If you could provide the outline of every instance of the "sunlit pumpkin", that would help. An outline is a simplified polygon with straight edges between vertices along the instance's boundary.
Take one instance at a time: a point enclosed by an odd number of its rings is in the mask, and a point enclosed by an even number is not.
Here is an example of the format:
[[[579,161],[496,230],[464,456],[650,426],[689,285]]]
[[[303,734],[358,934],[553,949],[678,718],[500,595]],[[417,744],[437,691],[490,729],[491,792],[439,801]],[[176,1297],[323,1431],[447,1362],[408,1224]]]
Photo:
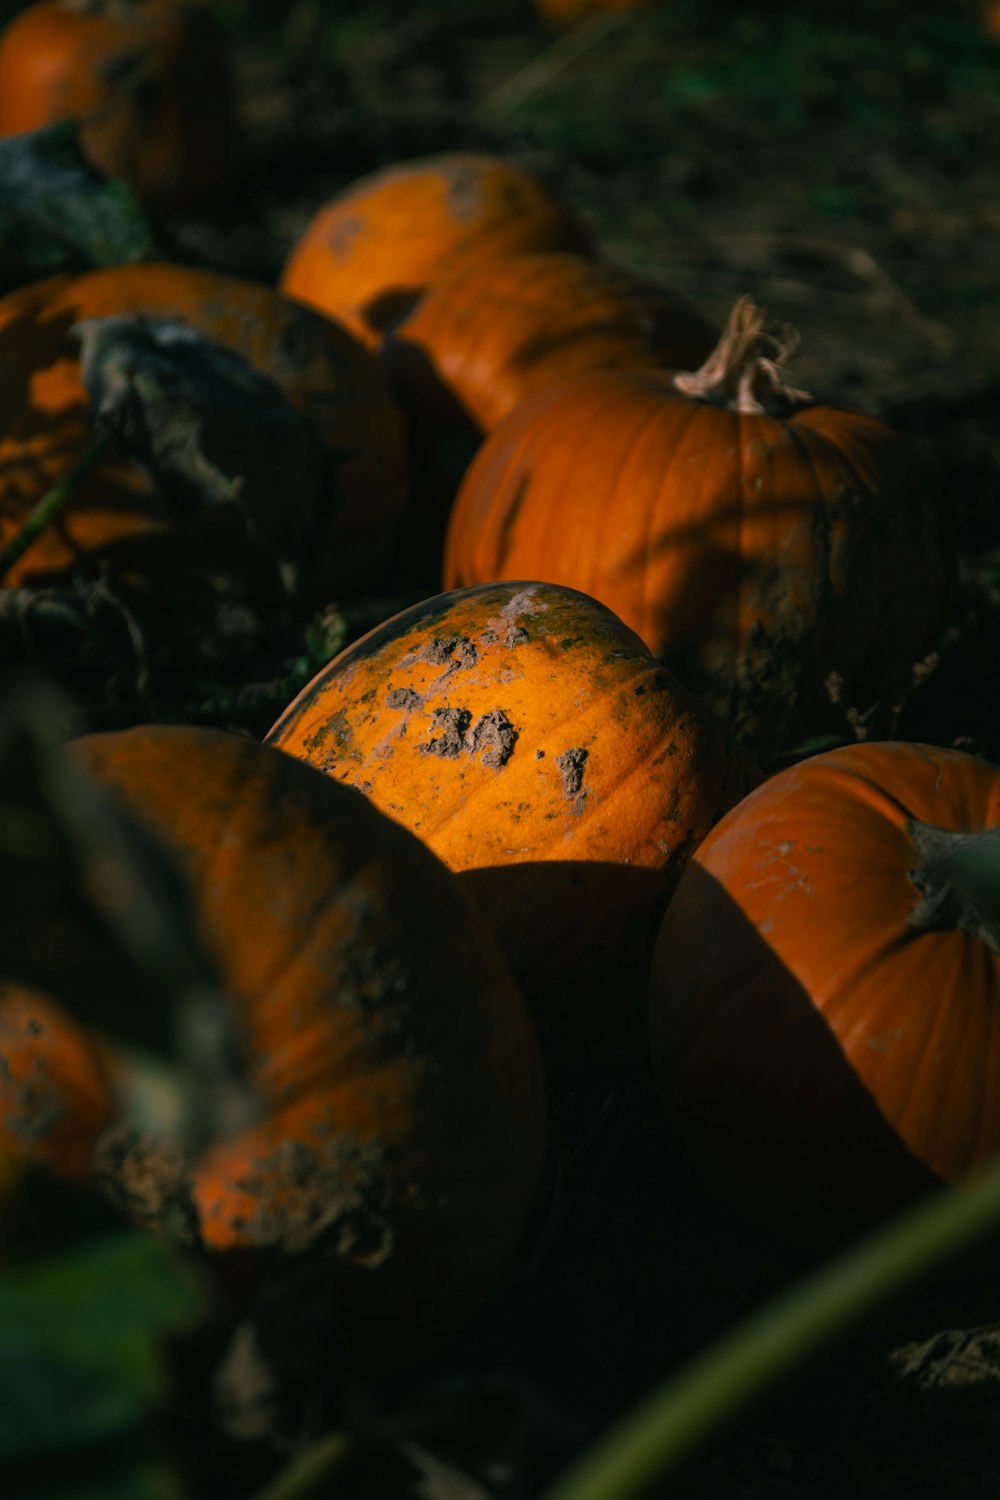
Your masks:
[[[18,530],[28,512],[89,446],[95,433],[80,376],[79,341],[72,330],[81,320],[121,314],[180,319],[239,355],[274,382],[309,421],[331,455],[329,517],[300,581],[299,596],[307,606],[363,591],[375,582],[405,496],[400,422],[383,377],[371,355],[341,329],[292,304],[267,287],[187,266],[141,264],[48,280],[0,299],[0,400],[5,417],[0,438],[0,543]],[[3,580],[8,584],[58,582],[81,560],[94,568],[103,561],[135,587],[180,590],[186,567],[214,558],[260,578],[261,593],[282,594],[273,565],[247,542],[237,506],[218,506],[187,527],[176,526],[143,469],[110,455],[79,486],[59,523],[47,529]],[[290,503],[289,495],[274,493],[275,508]]]
[[[0,135],[10,135],[72,117],[80,120],[82,146],[94,165],[110,177],[123,177],[139,200],[156,214],[212,208],[231,191],[237,170],[239,137],[233,77],[219,30],[204,8],[158,0],[43,0],[14,16],[0,39]]]
[[[500,256],[538,250],[579,250],[588,248],[588,235],[580,223],[533,175],[500,157],[461,152],[396,164],[357,181],[320,208],[292,250],[281,278],[284,293],[344,322],[358,337],[373,344],[413,305],[426,288],[461,267]]]
[[[807,759],[767,781],[722,820],[694,853],[660,931],[650,988],[650,1046],[662,1097],[684,1147],[714,1196],[794,1244],[827,1251],[895,1213],[911,1198],[943,1183],[958,1184],[1000,1149],[1000,769],[959,751],[892,742],[855,744]]]
[[[437,597],[395,616],[341,654],[308,685],[271,730],[269,742],[366,794],[377,806],[420,836],[464,881],[492,922],[512,971],[530,1002],[554,1062],[569,1073],[612,1069],[624,1055],[634,1006],[643,991],[656,923],[694,846],[752,783],[755,771],[715,715],[683,688],[609,610],[571,590],[524,582],[479,587]]]
[[[183,727],[151,727],[85,738],[68,753],[176,856],[189,878],[202,936],[219,963],[246,1095],[242,1112],[201,1146],[114,1130],[130,1081],[130,1063],[116,1048],[110,1072],[95,1041],[61,1011],[24,992],[0,996],[0,1146],[74,1177],[92,1174],[141,1222],[177,1231],[208,1253],[221,1276],[305,1255],[316,1256],[356,1362],[369,1368],[397,1365],[434,1345],[489,1293],[514,1253],[538,1181],[543,1137],[542,1081],[534,1031],[485,924],[452,875],[417,840],[354,793],[288,757],[241,736]]]
[[[585,590],[615,610],[692,690],[704,696],[750,744],[761,750],[846,724],[827,687],[835,676],[843,705],[866,709],[878,700],[892,704],[910,683],[913,666],[931,649],[943,620],[950,569],[943,519],[947,488],[926,454],[871,416],[823,403],[788,385],[779,366],[790,350],[786,330],[768,331],[758,310],[745,298],[738,303],[719,347],[696,374],[618,370],[580,375],[522,403],[493,431],[476,455],[459,492],[449,526],[444,576],[448,588],[530,576]]]

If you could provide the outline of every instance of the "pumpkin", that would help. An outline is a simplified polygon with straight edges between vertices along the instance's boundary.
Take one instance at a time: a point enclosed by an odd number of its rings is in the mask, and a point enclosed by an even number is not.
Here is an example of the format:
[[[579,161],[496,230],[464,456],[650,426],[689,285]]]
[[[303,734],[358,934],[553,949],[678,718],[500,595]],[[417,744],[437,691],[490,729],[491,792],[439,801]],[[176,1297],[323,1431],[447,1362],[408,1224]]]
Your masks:
[[[387,338],[384,351],[401,401],[419,399],[429,383],[443,385],[483,433],[492,430],[520,401],[582,370],[657,366],[675,369],[704,361],[717,342],[718,331],[685,297],[612,265],[569,253],[540,252],[476,262],[433,286]],[[433,399],[433,391],[423,395],[424,406]]]
[[[112,1050],[100,1037],[74,1022],[61,1007],[36,991],[5,985],[0,988],[0,1058],[3,1064],[0,1091],[0,1160],[12,1167],[25,1159],[68,1181],[85,1181],[91,1174],[94,1142],[114,1121],[114,1095],[119,1066]]]
[[[935,1185],[958,1184],[1000,1150],[1000,927],[997,862],[1000,824],[1000,769],[960,752],[924,745],[862,742],[813,757],[769,779],[723,819],[695,852],[664,920],[656,948],[649,993],[651,1051],[661,1095],[683,1145],[713,1194],[792,1244],[826,1251],[859,1234]]]
[[[742,796],[755,778],[753,769],[717,718],[665,671],[612,613],[582,594],[543,584],[522,582],[478,587],[440,596],[394,616],[343,652],[305,688],[271,730],[268,742],[355,788],[419,836],[457,873],[485,911],[534,1014],[553,1065],[566,1079],[583,1081],[627,1062],[633,1004],[641,1003],[656,926],[690,852],[722,813]]]
[[[298,589],[303,605],[314,608],[334,597],[360,593],[376,581],[405,492],[400,422],[383,377],[371,355],[342,330],[262,286],[204,270],[171,265],[141,264],[52,279],[20,290],[0,300],[0,402],[5,415],[0,442],[0,545],[18,530],[28,512],[89,446],[95,432],[80,376],[79,343],[72,330],[82,320],[119,314],[183,320],[269,377],[310,422],[333,458],[328,523]],[[119,581],[175,597],[186,570],[209,558],[248,574],[263,598],[284,597],[275,568],[247,542],[237,506],[210,507],[192,526],[177,527],[144,470],[113,455],[104,459],[78,487],[59,524],[49,528],[5,577],[6,584],[58,582],[82,560],[110,564]],[[287,498],[274,495],[276,508]]]
[[[832,704],[827,682],[836,673],[845,704],[865,709],[877,700],[896,701],[943,621],[950,568],[941,515],[945,486],[921,450],[870,416],[817,401],[787,384],[779,367],[792,346],[786,330],[770,333],[749,298],[740,300],[717,349],[696,374],[635,370],[586,373],[525,401],[496,428],[476,455],[457,496],[447,536],[444,581],[449,588],[527,575],[585,590],[611,607],[690,688],[703,696],[760,752],[842,724],[843,709]]]
[[[357,181],[320,208],[292,249],[280,282],[284,293],[344,322],[359,337],[371,345],[418,300],[426,288],[460,267],[506,255],[536,250],[586,250],[589,243],[585,229],[530,173],[500,158],[472,153],[454,153],[395,165]]]
[[[579,370],[656,364],[670,367],[704,358],[714,345],[717,331],[684,297],[608,264],[565,252],[543,251],[475,262],[431,287],[406,317],[386,337],[381,353],[392,389],[408,425],[414,498],[399,545],[401,582],[415,576],[439,583],[446,528],[457,489],[483,437],[521,400]]]
[[[238,735],[184,727],[146,727],[82,738],[69,749],[70,757],[176,856],[189,880],[203,939],[218,960],[252,1111],[200,1144],[155,1142],[105,1128],[107,1111],[94,1105],[94,1057],[70,1058],[65,1034],[75,1023],[42,1010],[32,996],[0,1000],[0,1076],[0,1147],[12,1140],[28,1158],[52,1159],[78,1174],[85,1149],[104,1186],[143,1223],[171,1228],[178,1223],[236,1286],[247,1280],[247,1265],[278,1266],[290,1257],[318,1256],[326,1287],[359,1365],[385,1369],[423,1353],[466,1317],[493,1288],[514,1252],[539,1180],[543,1143],[542,1079],[534,1029],[482,919],[449,872],[418,841],[357,795],[286,756]],[[111,1097],[121,1109],[129,1080],[129,1059],[119,1057]],[[33,1051],[31,1090],[20,1086],[28,1050]],[[60,1093],[64,1111],[47,1107]]]
[[[72,117],[80,120],[82,148],[104,175],[123,178],[138,198],[155,215],[211,208],[232,189],[237,168],[239,137],[234,82],[221,35],[209,12],[166,0],[43,0],[17,14],[0,37],[0,135],[12,135]]]

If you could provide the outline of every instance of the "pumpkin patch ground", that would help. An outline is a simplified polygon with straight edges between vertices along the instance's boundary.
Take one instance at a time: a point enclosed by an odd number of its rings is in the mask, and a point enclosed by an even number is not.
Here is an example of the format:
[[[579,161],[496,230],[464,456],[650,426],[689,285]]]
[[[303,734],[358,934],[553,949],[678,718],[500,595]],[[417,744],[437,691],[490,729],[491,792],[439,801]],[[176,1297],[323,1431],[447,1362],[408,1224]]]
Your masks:
[[[16,43],[44,75],[54,35],[180,14],[230,60],[209,109],[223,132],[182,182],[169,77],[113,68],[116,131],[152,104],[169,137],[140,159],[86,127],[79,164],[122,159],[151,218],[149,267],[116,271],[114,245],[81,259],[50,203],[39,250],[0,225],[0,266],[38,265],[42,291],[3,280],[0,449],[0,1496],[57,1500],[577,1500],[559,1481],[642,1398],[861,1234],[989,1152],[1000,1089],[1000,882],[989,827],[1000,760],[1000,43],[986,0],[845,0],[830,13],[782,0],[622,3],[264,0],[52,0]],[[1000,1228],[748,1399],[669,1480],[586,1492],[589,1500],[977,1500],[1000,1492]],[[411,1326],[404,1293],[380,1306],[361,1248],[344,1283],[297,1249],[265,1273],[238,1195],[300,1201],[304,1243],[326,1210],[281,1119],[236,1186],[222,1258],[179,1187],[155,1234],[130,1227],[172,1169],[112,1125],[118,1042],[136,1054],[129,1119],[192,1117],[196,1150],[226,1150],[193,1058],[232,1070],[240,1041],[195,1018],[182,1046],[156,1007],[215,983],[173,865],[134,832],[145,808],[165,837],[198,852],[197,902],[214,892],[209,936],[263,996],[302,983],[282,1044],[303,1077],[365,1064],[391,1126],[373,1147],[381,1176],[405,1175],[450,1246],[421,1262]],[[281,586],[284,474],[274,452],[252,477],[173,357],[181,288],[207,284],[233,314],[200,320],[303,420],[320,442],[325,489],[296,563],[313,565],[307,589]],[[334,1003],[372,1016],[373,1049],[306,1041],[311,954],[331,915],[302,876],[309,839],[242,767],[261,757],[301,809],[338,804],[409,851],[378,886],[338,886],[343,919],[364,941]],[[681,645],[644,628],[662,602],[651,556],[619,602],[600,567],[656,527],[634,498],[677,390],[695,394],[661,439],[686,500]],[[788,625],[781,701],[767,697],[768,655],[733,595],[698,636],[699,602],[753,554],[754,504],[781,493],[781,453],[823,493],[753,583]],[[788,383],[803,420],[758,423],[711,349],[753,324],[753,382]],[[92,733],[72,764],[107,765],[143,724],[160,759],[103,779],[132,786],[123,808],[62,770],[61,741]],[[113,338],[121,310],[160,340],[156,371],[119,348],[93,380],[81,339]],[[32,551],[4,560],[32,505],[77,462],[91,465]],[[419,963],[430,1018],[414,1043],[390,921],[394,904]],[[485,1059],[474,1005],[496,989],[516,1012],[519,1046]],[[490,1223],[466,1265],[435,1131],[463,1162],[459,1198]],[[503,1135],[520,1086],[532,1095],[518,1164],[470,1157]],[[743,712],[712,663],[744,654],[763,693]],[[124,505],[142,546],[125,569],[104,534]],[[849,466],[838,458],[822,413],[856,412]],[[293,900],[305,957],[266,949]],[[217,785],[199,758],[214,743],[234,769]],[[594,1018],[629,1017],[627,1058]],[[535,1042],[536,1021],[546,1073],[544,1164]],[[584,1076],[558,1066],[568,1039],[587,1051]],[[903,954],[903,1002],[879,978]],[[947,965],[963,1012],[938,1010]],[[891,769],[916,755],[920,797]],[[517,1179],[507,1220],[492,1184]],[[0,0],[0,26],[31,8]]]

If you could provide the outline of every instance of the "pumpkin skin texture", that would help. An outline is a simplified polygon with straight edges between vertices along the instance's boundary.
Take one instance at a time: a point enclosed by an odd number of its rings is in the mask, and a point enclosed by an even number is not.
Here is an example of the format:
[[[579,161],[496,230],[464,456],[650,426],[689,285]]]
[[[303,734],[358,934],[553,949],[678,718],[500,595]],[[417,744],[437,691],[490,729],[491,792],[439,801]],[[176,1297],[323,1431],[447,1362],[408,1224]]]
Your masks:
[[[239,138],[235,86],[222,38],[210,14],[196,7],[159,0],[45,0],[17,14],[0,38],[0,134],[7,136],[75,117],[81,121],[81,145],[92,163],[107,177],[122,177],[140,201],[156,216],[210,209],[231,192],[238,168]]]
[[[613,609],[688,686],[703,697],[760,753],[844,723],[843,708],[832,705],[826,680],[839,673],[844,707],[894,701],[935,639],[944,611],[951,566],[940,513],[944,487],[920,451],[872,417],[815,402],[779,382],[760,326],[730,326],[721,372],[713,356],[695,376],[658,371],[601,371],[578,376],[523,403],[484,442],[463,481],[450,519],[443,580],[450,589],[496,579],[533,576],[587,591]]]
[[[500,158],[470,153],[453,153],[392,166],[355,182],[319,210],[291,252],[280,282],[283,293],[341,321],[371,346],[432,284],[461,267],[506,255],[538,250],[585,250],[590,246],[586,230],[532,175]]]
[[[387,338],[384,357],[397,376],[396,390],[418,389],[421,373],[438,379],[483,432],[491,431],[521,400],[583,370],[656,366],[675,369],[701,364],[718,341],[718,331],[685,297],[612,265],[566,253],[542,252],[528,255],[511,255],[465,268],[432,287]]]
[[[827,1252],[862,1234],[935,1186],[959,1183],[1000,1149],[1000,956],[993,942],[954,924],[948,903],[932,897],[944,865],[933,852],[939,838],[925,827],[972,835],[1000,824],[1000,770],[961,752],[901,743],[859,743],[808,759],[765,782],[717,826],[695,853],[663,922],[650,983],[650,1048],[661,1096],[684,1147],[714,1195],[792,1245]]]
[[[296,596],[308,609],[375,584],[405,497],[401,424],[378,365],[344,330],[287,301],[268,288],[208,271],[171,265],[143,264],[50,279],[0,299],[0,396],[6,416],[0,447],[0,543],[18,530],[28,512],[92,442],[94,431],[80,372],[79,343],[70,330],[81,320],[122,314],[181,319],[273,380],[334,456],[329,522],[300,581]],[[5,577],[6,584],[60,582],[80,558],[110,563],[120,582],[138,590],[165,588],[176,597],[180,569],[220,559],[251,578],[263,598],[273,603],[285,599],[274,564],[249,542],[236,505],[210,507],[192,524],[176,526],[144,471],[129,461],[108,455],[78,487],[59,524],[49,527]]]
[[[269,742],[365,793],[377,806],[419,835],[463,880],[492,923],[512,972],[531,1006],[553,1068],[568,1079],[607,1074],[626,1057],[632,1006],[644,989],[655,927],[691,850],[719,817],[752,785],[756,773],[719,721],[653,660],[637,638],[597,602],[568,590],[525,582],[479,587],[437,597],[396,616],[350,647],[318,674],[271,729]]]
[[[70,747],[70,757],[176,856],[189,879],[203,939],[218,961],[256,1114],[188,1155],[162,1203],[146,1190],[155,1153],[117,1153],[104,1138],[93,1143],[100,1174],[140,1222],[173,1226],[170,1210],[182,1201],[193,1221],[192,1235],[223,1277],[237,1285],[304,1253],[316,1257],[354,1357],[367,1368],[389,1368],[424,1353],[471,1313],[496,1285],[515,1249],[540,1176],[544,1123],[541,1069],[533,1028],[484,922],[448,871],[413,837],[352,792],[274,750],[223,731],[157,726],[86,737]]]

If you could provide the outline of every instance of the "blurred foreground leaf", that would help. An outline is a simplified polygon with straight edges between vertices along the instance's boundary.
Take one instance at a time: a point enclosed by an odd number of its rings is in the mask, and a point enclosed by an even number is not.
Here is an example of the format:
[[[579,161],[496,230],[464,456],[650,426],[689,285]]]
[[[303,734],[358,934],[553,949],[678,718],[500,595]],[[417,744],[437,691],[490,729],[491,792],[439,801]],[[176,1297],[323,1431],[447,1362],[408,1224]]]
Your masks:
[[[191,1325],[202,1307],[203,1289],[167,1243],[135,1233],[122,1233],[32,1269],[0,1276],[0,1493],[8,1500],[32,1496],[40,1500],[172,1500],[182,1492],[161,1455],[154,1417],[168,1383],[158,1341]]]
[[[169,855],[96,784],[78,771],[61,748],[72,729],[72,710],[60,696],[39,681],[25,679],[9,690],[0,704],[0,975],[45,991],[89,1023],[104,1027],[121,1039],[171,1056],[175,1049],[174,1002],[183,996],[214,991],[216,970],[198,940],[188,887]]]

